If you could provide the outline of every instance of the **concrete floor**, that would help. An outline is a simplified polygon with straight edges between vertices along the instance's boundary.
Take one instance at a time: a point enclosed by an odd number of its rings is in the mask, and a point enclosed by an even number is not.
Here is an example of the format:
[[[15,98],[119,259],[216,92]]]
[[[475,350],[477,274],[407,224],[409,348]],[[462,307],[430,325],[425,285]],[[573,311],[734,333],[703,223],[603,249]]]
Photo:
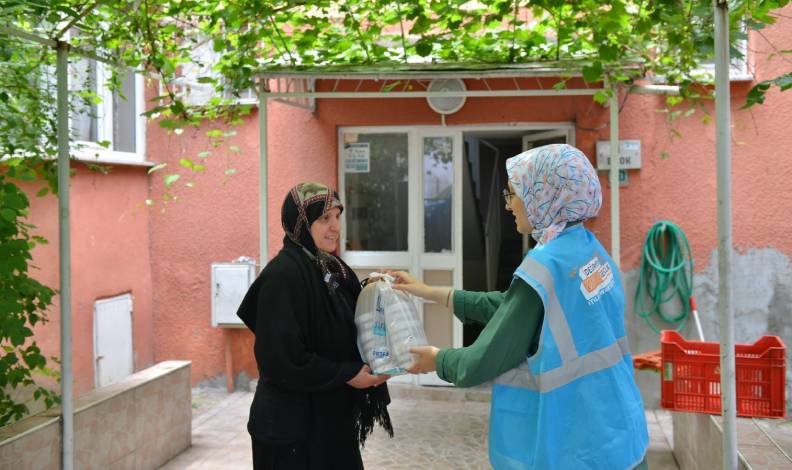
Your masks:
[[[396,436],[391,440],[380,428],[371,436],[362,452],[364,463],[368,470],[430,469],[434,470],[489,469],[486,448],[489,403],[481,401],[427,399],[415,394],[395,393],[390,409]],[[161,468],[165,470],[224,470],[252,468],[250,440],[246,430],[247,417],[253,394],[249,392],[236,392],[229,394],[219,389],[193,389],[193,423],[192,446]],[[678,470],[671,450],[672,432],[671,417],[666,411],[650,411],[647,416],[651,441],[648,456],[649,467],[653,470]]]

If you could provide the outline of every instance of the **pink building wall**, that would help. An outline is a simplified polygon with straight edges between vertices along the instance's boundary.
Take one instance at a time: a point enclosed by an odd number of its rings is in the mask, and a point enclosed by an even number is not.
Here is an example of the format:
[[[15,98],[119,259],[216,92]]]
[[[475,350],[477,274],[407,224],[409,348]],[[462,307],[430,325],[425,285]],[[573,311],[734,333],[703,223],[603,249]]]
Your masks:
[[[146,167],[114,166],[107,175],[87,169],[82,163],[73,163],[75,174],[71,181],[71,230],[73,373],[75,394],[82,394],[94,388],[93,309],[95,300],[126,293],[133,294],[133,336],[134,370],[140,370],[154,363],[153,312],[149,249],[149,213],[145,208],[145,201],[148,196]],[[33,232],[48,239],[50,244],[37,246],[34,253],[32,276],[44,284],[55,289],[59,288],[58,200],[51,196],[40,198],[34,195],[39,188],[31,186],[28,191],[31,204],[29,220],[38,227]],[[36,339],[46,356],[60,356],[60,297],[56,296],[48,314],[49,322],[35,329]]]

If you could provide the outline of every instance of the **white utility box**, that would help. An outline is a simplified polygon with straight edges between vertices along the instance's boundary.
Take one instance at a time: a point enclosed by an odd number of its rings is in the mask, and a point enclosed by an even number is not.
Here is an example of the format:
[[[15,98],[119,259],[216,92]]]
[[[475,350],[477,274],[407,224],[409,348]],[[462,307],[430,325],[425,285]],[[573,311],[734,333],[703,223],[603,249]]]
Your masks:
[[[251,263],[211,263],[211,292],[212,300],[211,315],[212,327],[245,327],[244,323],[236,314],[237,310],[249,288],[256,276],[256,265]]]

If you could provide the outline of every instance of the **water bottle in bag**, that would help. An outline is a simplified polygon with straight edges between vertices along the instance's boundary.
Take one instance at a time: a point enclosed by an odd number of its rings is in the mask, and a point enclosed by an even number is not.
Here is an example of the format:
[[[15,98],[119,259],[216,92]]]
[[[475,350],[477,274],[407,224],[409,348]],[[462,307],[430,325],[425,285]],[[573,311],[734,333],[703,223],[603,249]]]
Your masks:
[[[408,366],[412,364],[415,358],[409,351],[410,347],[427,345],[426,338],[421,319],[415,304],[414,297],[406,293],[392,288],[393,277],[372,272],[372,276],[382,277],[383,281],[369,283],[360,294],[356,305],[355,320],[358,332],[358,348],[364,361],[368,363],[374,374],[400,375],[405,373]]]

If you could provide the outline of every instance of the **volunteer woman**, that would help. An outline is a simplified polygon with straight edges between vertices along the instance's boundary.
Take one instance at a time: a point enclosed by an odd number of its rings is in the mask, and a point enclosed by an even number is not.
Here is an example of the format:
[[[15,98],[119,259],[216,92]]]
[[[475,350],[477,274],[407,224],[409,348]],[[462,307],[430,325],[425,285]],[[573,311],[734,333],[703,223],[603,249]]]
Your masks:
[[[254,353],[258,367],[259,379],[251,407],[248,428],[252,438],[254,468],[271,470],[363,469],[360,447],[377,421],[392,435],[392,428],[386,406],[390,402],[384,376],[375,378],[361,359],[356,345],[355,304],[361,289],[355,273],[340,259],[332,254],[337,248],[340,231],[340,215],[343,209],[336,193],[320,183],[301,183],[292,188],[286,196],[282,209],[282,224],[286,234],[281,251],[268,264],[250,288],[237,314],[255,334]]]
[[[398,288],[448,306],[461,321],[486,324],[475,343],[465,348],[440,350],[432,345],[411,350],[419,356],[409,371],[416,374],[437,371],[438,376],[459,386],[472,386],[494,379],[489,432],[489,457],[494,469],[630,469],[643,465],[649,440],[642,402],[635,383],[624,324],[624,292],[617,267],[593,234],[581,224],[598,213],[602,198],[599,180],[587,157],[575,147],[555,144],[530,150],[507,160],[508,190],[504,191],[507,209],[513,213],[518,233],[529,233],[538,243],[517,268],[511,285],[505,293],[496,292],[480,293],[429,287],[404,272],[395,272]]]

